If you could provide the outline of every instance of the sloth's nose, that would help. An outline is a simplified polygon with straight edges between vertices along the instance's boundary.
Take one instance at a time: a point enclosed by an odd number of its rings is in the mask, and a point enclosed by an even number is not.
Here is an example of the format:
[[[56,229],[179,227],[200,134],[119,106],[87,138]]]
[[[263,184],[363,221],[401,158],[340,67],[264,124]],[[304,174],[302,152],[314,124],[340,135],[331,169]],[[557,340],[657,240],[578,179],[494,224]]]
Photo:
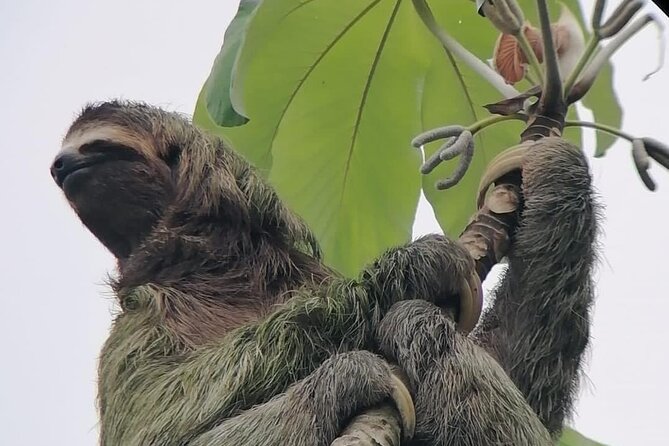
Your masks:
[[[74,153],[62,153],[56,157],[50,168],[51,175],[60,188],[62,187],[64,180],[68,175],[76,170],[81,165],[82,157],[81,155]]]

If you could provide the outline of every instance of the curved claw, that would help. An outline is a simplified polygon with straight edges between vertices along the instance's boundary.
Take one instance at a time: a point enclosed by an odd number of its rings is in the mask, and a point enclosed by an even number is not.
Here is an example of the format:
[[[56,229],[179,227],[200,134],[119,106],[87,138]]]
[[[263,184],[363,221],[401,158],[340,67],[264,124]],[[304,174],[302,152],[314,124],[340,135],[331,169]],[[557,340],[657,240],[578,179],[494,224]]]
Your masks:
[[[408,388],[408,380],[400,369],[395,365],[391,365],[391,374],[390,379],[392,403],[388,401],[366,410],[353,418],[341,434],[329,446],[399,446],[406,443],[412,439],[415,431],[416,418],[413,400]]]
[[[481,178],[477,195],[477,205],[479,209],[484,205],[486,193],[491,185],[499,178],[515,170],[520,169],[527,150],[533,143],[533,141],[527,141],[503,151],[491,160]]]
[[[483,304],[482,291],[482,287],[480,279],[477,273],[473,270],[469,277],[461,282],[460,291],[460,311],[458,317],[457,326],[459,330],[465,333],[471,332],[477,324],[481,314]]]
[[[400,416],[402,428],[402,435],[405,440],[409,440],[413,437],[415,430],[416,418],[415,409],[412,397],[409,391],[406,378],[399,368],[393,366],[392,377],[393,386],[391,395]]]

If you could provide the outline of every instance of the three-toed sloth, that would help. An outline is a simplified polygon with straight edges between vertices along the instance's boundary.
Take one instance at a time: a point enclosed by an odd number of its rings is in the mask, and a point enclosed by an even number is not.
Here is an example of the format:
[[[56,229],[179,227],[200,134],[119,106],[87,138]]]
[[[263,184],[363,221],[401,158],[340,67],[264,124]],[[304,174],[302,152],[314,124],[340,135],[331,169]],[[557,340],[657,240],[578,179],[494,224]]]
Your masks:
[[[121,309],[102,351],[99,366],[100,443],[105,446],[162,445],[329,445],[353,415],[389,399],[403,412],[408,388],[415,404],[415,436],[406,445],[549,445],[559,433],[574,398],[582,356],[588,342],[597,219],[587,162],[579,149],[558,138],[545,138],[530,149],[523,165],[524,210],[509,259],[509,267],[492,305],[473,332],[466,334],[456,328],[458,299],[474,268],[471,257],[458,243],[440,235],[427,236],[385,252],[354,280],[341,277],[321,263],[317,243],[308,228],[282,204],[271,187],[223,141],[199,130],[182,116],[139,103],[107,102],[86,107],[70,128],[50,171],[84,224],[118,258],[118,273],[113,285]],[[395,376],[391,362],[406,375],[407,388]]]

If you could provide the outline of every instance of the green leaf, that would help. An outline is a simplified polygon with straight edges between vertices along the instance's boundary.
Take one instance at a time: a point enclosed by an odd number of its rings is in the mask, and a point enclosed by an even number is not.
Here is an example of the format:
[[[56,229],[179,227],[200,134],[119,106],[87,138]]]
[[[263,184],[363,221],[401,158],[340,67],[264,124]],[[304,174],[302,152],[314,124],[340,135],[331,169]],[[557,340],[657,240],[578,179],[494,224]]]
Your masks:
[[[570,428],[565,428],[559,441],[557,446],[605,446],[604,444],[596,442],[587,438]]]
[[[612,88],[612,79],[613,69],[610,63],[601,71],[587,95],[583,98],[582,103],[593,112],[594,121],[618,129],[621,127],[623,114],[622,109]],[[595,132],[597,143],[595,153],[596,157],[604,156],[606,152],[615,142],[617,137],[605,132]]]
[[[273,162],[270,179],[280,192],[309,223],[323,246],[326,261],[346,274],[355,275],[363,265],[376,257],[386,248],[409,240],[420,190],[419,153],[409,146],[410,136],[420,130],[416,86],[424,70],[421,65],[406,57],[414,47],[410,37],[412,25],[418,25],[409,2],[371,2],[363,9],[357,0],[348,7],[358,13],[339,23],[335,37],[319,49],[320,60],[311,59],[310,70],[283,116],[272,146]]]
[[[409,141],[421,131],[448,124],[470,124],[487,115],[482,105],[498,101],[501,96],[461,62],[449,60],[441,46],[425,28],[408,0],[263,0],[247,18],[245,33],[238,29],[231,35],[244,37],[234,65],[218,57],[212,77],[220,64],[234,71],[230,84],[220,83],[233,109],[251,120],[237,127],[223,127],[210,110],[208,98],[216,88],[202,90],[194,116],[195,123],[225,138],[273,183],[282,199],[309,223],[321,243],[327,264],[351,276],[386,248],[409,240],[420,188],[425,192],[444,231],[457,237],[475,209],[475,194],[481,174],[490,158],[519,141],[520,124],[500,123],[477,136],[474,163],[462,182],[450,191],[439,192],[433,187],[436,179],[448,176],[455,161],[443,165],[426,178],[419,175],[420,154],[409,146]],[[482,60],[491,58],[498,32],[476,12],[475,4],[467,0],[431,1],[435,16],[445,29]],[[617,106],[610,84],[610,77],[596,83],[598,98],[592,106],[594,114],[615,122]],[[520,0],[534,24],[535,0]],[[580,143],[580,130],[570,130],[568,136]],[[580,11],[577,0],[564,2],[575,12]],[[438,148],[436,143],[425,148],[428,155]]]
[[[215,60],[212,71],[203,88],[206,107],[209,115],[215,124],[226,127],[242,125],[249,121],[244,114],[241,104],[234,104],[230,94],[234,81],[233,77],[235,65],[245,34],[248,23],[260,0],[241,0],[237,13],[225,32],[223,47]]]
[[[420,190],[420,154],[409,145],[411,138],[421,130],[419,107],[425,70],[431,56],[423,49],[431,41],[409,2],[374,0],[305,1],[275,0],[262,3],[249,24],[243,49],[236,65],[242,101],[251,122],[241,127],[216,129],[206,122],[204,126],[224,134],[247,158],[267,171],[270,180],[286,203],[307,221],[322,245],[326,262],[346,275],[355,275],[361,267],[389,247],[409,240]],[[207,121],[200,112],[195,121]]]

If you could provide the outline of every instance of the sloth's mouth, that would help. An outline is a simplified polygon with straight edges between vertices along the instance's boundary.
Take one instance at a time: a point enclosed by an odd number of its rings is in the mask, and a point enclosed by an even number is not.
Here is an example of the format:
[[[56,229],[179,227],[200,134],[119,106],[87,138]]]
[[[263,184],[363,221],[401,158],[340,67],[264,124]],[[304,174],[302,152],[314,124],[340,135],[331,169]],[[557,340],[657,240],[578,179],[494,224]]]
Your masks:
[[[80,148],[78,152],[64,153],[58,156],[53,163],[50,169],[51,174],[58,186],[62,189],[66,180],[76,173],[79,172],[83,173],[85,169],[98,165],[114,161],[137,161],[142,159],[141,155],[131,148],[124,146],[103,141],[96,141]]]
[[[105,162],[107,160],[96,157],[88,157],[77,160],[68,162],[58,158],[54,163],[51,169],[51,173],[57,185],[62,189],[66,180],[73,176],[77,172],[81,173],[89,167]]]

